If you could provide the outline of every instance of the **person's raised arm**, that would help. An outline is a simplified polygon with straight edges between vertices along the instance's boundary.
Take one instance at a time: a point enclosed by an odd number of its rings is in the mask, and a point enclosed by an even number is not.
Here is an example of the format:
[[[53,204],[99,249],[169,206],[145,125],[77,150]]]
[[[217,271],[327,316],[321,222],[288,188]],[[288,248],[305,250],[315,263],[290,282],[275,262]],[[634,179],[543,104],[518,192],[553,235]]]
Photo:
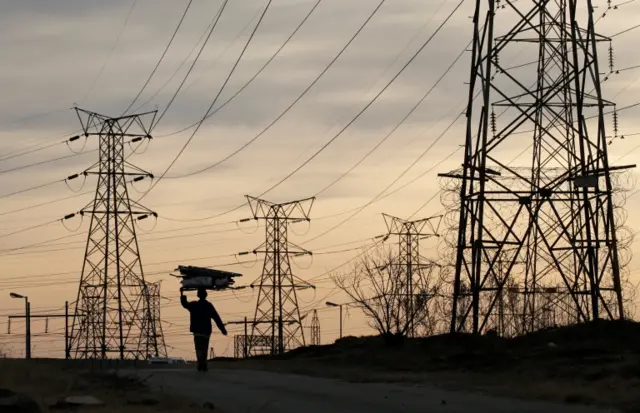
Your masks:
[[[222,333],[222,334],[226,336],[227,335],[227,331],[224,324],[212,303],[211,305],[211,317],[214,321],[218,328]]]
[[[184,294],[182,287],[180,290],[181,295],[180,300],[181,304],[185,309],[189,310],[189,304],[187,300],[187,298]]]

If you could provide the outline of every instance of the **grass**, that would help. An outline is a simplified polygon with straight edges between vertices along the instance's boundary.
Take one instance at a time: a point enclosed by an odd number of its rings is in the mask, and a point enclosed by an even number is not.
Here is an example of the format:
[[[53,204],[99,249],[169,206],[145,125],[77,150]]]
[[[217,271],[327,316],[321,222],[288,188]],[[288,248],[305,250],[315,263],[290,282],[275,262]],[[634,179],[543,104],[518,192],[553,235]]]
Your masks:
[[[105,406],[99,408],[98,412],[139,413],[155,412],[176,413],[188,410],[192,412],[203,412],[211,410],[180,398],[151,392],[141,380],[117,376],[115,372],[107,370],[93,370],[78,363],[66,363],[61,360],[28,360],[0,359],[0,389],[7,389],[29,396],[41,406],[43,412],[49,411],[49,407],[57,401],[68,396],[91,395],[104,402]]]
[[[617,408],[626,412],[640,412],[640,323],[624,322],[603,322],[542,331],[513,339],[503,339],[496,337],[476,337],[468,335],[442,336],[408,340],[402,346],[388,347],[378,337],[346,338],[332,345],[302,348],[276,358],[267,357],[231,362],[217,362],[218,367],[232,368],[261,369],[334,378],[354,382],[381,382],[426,383],[448,389],[479,392],[525,399],[538,399],[570,404],[592,404]]]

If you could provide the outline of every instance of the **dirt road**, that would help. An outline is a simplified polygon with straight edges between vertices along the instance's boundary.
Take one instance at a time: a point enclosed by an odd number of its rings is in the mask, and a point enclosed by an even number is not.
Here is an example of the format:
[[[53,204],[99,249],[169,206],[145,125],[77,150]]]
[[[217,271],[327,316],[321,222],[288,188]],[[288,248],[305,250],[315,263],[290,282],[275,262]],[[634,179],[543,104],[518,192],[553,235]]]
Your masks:
[[[352,383],[328,379],[260,371],[240,370],[214,370],[204,374],[192,370],[154,369],[130,372],[146,379],[148,384],[164,392],[182,395],[200,403],[211,402],[227,413],[247,413],[251,412],[272,413],[351,413],[355,412],[382,413],[393,412],[428,413],[500,413],[507,412],[530,413],[570,413],[611,412],[615,410],[506,399],[482,395],[448,391],[425,385],[401,385],[377,383]]]

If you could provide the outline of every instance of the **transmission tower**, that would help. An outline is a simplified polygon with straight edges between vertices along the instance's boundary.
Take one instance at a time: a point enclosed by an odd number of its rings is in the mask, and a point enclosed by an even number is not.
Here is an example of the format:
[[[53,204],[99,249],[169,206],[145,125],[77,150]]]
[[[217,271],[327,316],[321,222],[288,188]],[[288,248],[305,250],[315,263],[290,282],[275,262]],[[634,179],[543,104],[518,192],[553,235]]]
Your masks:
[[[493,327],[490,322],[506,283],[511,280],[522,292],[525,303],[521,316],[525,331],[536,329],[542,309],[535,296],[546,288],[561,286],[571,299],[571,311],[579,323],[602,318],[617,319],[624,317],[612,197],[611,168],[608,160],[605,127],[605,108],[614,106],[602,97],[597,45],[611,40],[595,33],[592,0],[543,0],[536,2],[506,1],[496,17],[496,0],[476,0],[464,158],[461,169],[445,176],[461,178],[460,207],[451,330],[479,333]],[[535,57],[535,64],[504,64],[500,57],[524,56]],[[521,167],[512,164],[522,156],[529,160]],[[502,264],[502,273],[497,270],[499,260]]]
[[[148,340],[144,347],[154,349],[157,347],[157,353],[155,356],[166,358],[168,356],[162,328],[161,315],[161,282],[160,281],[152,283],[148,282],[146,284],[150,298],[150,325],[145,327],[142,331],[149,331],[152,333],[143,337]]]
[[[321,338],[320,321],[318,316],[317,309],[314,309],[310,327],[311,332],[310,343],[313,346],[317,346],[321,345]]]
[[[432,271],[432,264],[422,257],[420,251],[420,240],[438,235],[438,231],[442,216],[437,216],[410,221],[385,214],[383,215],[388,232],[387,236],[397,236],[399,248],[397,261],[398,269],[392,273],[399,278],[399,291],[403,291],[400,297],[395,298],[399,306],[398,314],[405,313],[398,318],[409,323],[407,336],[412,337],[416,336],[416,321],[420,322],[428,319],[428,314],[417,314],[416,299],[428,299],[428,277],[423,277],[423,270]],[[418,307],[421,311],[427,307],[423,305]]]
[[[130,164],[125,158],[125,144],[150,139],[150,128],[156,115],[156,111],[114,118],[75,108],[86,137],[97,136],[99,141],[99,161],[84,172],[85,176],[96,175],[98,179],[94,200],[80,211],[81,215],[90,215],[91,219],[81,277],[71,331],[70,348],[75,358],[108,358],[112,355],[121,359],[130,358],[145,358],[149,355],[167,354],[163,344],[157,340],[163,336],[158,332],[159,324],[154,318],[152,294],[144,278],[136,233],[135,222],[156,214],[129,199],[128,184],[147,178],[153,178],[151,174]]]
[[[269,353],[273,355],[283,353],[287,350],[305,345],[304,333],[298,303],[296,291],[300,289],[312,288],[312,286],[296,277],[291,270],[290,255],[305,255],[310,253],[288,241],[288,228],[291,222],[310,221],[309,215],[314,198],[277,204],[247,196],[254,220],[265,219],[266,233],[266,241],[252,252],[265,254],[263,270],[259,283],[259,289],[251,336],[248,346],[250,355]]]

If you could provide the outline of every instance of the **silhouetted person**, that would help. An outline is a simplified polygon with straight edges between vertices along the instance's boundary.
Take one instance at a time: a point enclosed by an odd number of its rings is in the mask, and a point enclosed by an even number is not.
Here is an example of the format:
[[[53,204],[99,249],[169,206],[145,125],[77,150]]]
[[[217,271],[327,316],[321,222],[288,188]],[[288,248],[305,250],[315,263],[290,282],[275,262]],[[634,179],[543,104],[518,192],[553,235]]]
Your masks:
[[[188,302],[181,288],[181,305],[190,312],[190,331],[194,336],[194,341],[197,360],[197,367],[198,371],[207,371],[207,357],[210,338],[212,332],[211,319],[213,319],[221,333],[226,336],[227,332],[225,327],[221,319],[213,305],[206,300],[207,292],[205,288],[199,288],[197,292],[198,301]]]

